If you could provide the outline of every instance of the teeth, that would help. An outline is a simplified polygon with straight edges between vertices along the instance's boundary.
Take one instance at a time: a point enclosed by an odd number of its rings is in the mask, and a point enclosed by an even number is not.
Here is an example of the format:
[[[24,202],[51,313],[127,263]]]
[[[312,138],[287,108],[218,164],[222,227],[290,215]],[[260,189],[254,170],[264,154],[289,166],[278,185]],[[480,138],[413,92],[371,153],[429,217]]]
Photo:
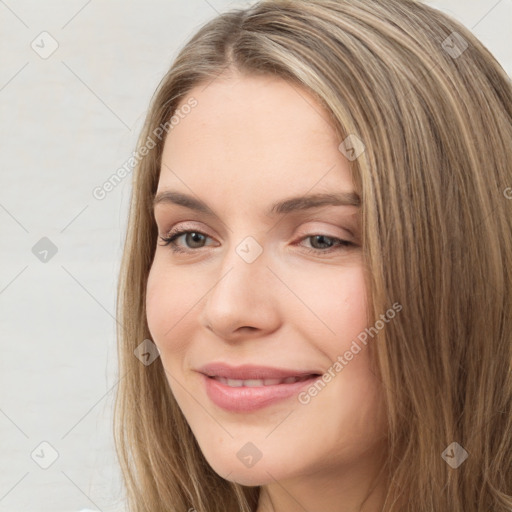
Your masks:
[[[245,380],[233,379],[229,379],[222,377],[212,377],[216,380],[222,383],[231,387],[259,387],[275,385],[282,384],[288,384],[309,379],[311,375],[300,377],[289,377],[282,379],[253,379]]]
[[[267,385],[270,385],[266,379],[265,380],[251,379],[252,380],[247,380],[243,381],[243,386],[248,387],[259,387]],[[273,384],[277,384],[280,382],[278,381]],[[267,384],[264,383],[267,382]]]
[[[263,383],[263,385],[267,386],[272,385],[276,385],[281,383],[281,380],[279,379],[265,379],[263,380],[259,380],[245,381],[248,382],[254,382]],[[260,385],[262,384],[257,384]]]
[[[230,386],[231,387],[239,387],[243,386],[244,381],[242,380],[230,379],[226,379],[226,384]]]

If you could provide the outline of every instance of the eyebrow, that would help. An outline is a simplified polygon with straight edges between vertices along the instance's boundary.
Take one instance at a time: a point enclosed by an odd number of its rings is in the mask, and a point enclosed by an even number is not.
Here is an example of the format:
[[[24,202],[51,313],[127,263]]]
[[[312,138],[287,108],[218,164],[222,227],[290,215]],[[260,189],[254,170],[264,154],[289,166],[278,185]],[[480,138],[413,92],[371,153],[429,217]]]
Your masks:
[[[267,216],[276,215],[281,215],[289,213],[293,211],[303,211],[330,205],[331,206],[352,206],[359,207],[361,203],[358,195],[353,192],[340,192],[331,194],[325,193],[319,193],[310,195],[293,197],[274,203],[267,211]],[[192,196],[177,191],[167,190],[161,192],[154,197],[153,204],[153,208],[160,204],[176,204],[212,217],[217,217],[216,213],[202,201]]]

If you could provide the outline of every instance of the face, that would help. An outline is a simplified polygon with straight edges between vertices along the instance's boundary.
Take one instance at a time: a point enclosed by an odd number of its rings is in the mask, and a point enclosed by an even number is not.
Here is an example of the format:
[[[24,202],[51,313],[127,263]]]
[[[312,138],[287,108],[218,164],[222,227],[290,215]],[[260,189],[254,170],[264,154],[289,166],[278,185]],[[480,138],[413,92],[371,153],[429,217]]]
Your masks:
[[[198,104],[169,132],[164,148],[155,211],[159,237],[147,287],[147,317],[152,339],[159,349],[168,383],[209,464],[222,477],[246,485],[259,485],[317,474],[331,474],[368,460],[383,434],[380,388],[369,364],[369,346],[361,344],[357,354],[353,342],[368,325],[364,270],[360,243],[359,208],[350,202],[354,190],[348,161],[338,148],[340,144],[327,114],[309,93],[277,78],[231,76],[194,88],[182,104],[194,97]],[[296,201],[271,209],[276,203],[323,194],[338,195],[344,204],[318,204]]]

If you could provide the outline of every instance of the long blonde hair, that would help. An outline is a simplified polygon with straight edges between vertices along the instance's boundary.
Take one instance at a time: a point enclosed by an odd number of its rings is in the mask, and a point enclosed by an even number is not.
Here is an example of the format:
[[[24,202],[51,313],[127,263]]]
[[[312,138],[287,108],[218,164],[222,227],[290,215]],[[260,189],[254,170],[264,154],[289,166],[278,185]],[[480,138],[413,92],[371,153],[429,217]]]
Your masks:
[[[154,95],[137,147],[142,156],[135,167],[128,225],[118,289],[118,333],[119,381],[114,414],[114,434],[130,512],[225,512],[255,512],[260,488],[242,486],[219,477],[206,461],[169,388],[160,359],[146,367],[133,352],[150,335],[146,321],[145,288],[158,237],[151,206],[158,183],[163,145],[171,117],[194,86],[206,85],[226,71],[275,75],[313,92],[331,116],[340,141],[356,136],[364,143],[364,151],[351,163],[356,190],[362,199],[362,248],[368,272],[369,314],[372,322],[392,303],[399,302],[404,310],[378,334],[371,353],[385,392],[389,430],[388,493],[383,511],[446,512],[509,512],[512,507],[512,89],[508,76],[488,50],[461,24],[433,8],[413,0],[264,0],[251,8],[225,12],[203,26],[182,49]],[[455,453],[468,455],[458,468],[448,462]]]

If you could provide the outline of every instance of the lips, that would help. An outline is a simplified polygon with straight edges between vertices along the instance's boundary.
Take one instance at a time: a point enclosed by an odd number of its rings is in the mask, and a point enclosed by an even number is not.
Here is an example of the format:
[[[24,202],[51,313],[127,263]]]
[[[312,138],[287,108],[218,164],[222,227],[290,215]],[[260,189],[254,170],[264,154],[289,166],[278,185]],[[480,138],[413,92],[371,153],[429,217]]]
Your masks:
[[[306,380],[314,375],[306,375],[301,377],[293,377],[293,376],[280,379],[277,378],[273,379],[230,379],[223,377],[215,376],[209,377],[221,383],[231,387],[257,387],[277,385],[284,384],[289,384]]]
[[[202,375],[205,391],[210,400],[219,407],[230,412],[237,413],[254,411],[291,398],[299,393],[303,387],[313,384],[321,374],[314,370],[297,370],[248,365],[233,367],[223,363],[212,363],[202,367],[198,370]]]
[[[201,367],[198,371],[209,377],[229,379],[236,381],[275,380],[279,381],[272,384],[282,383],[286,379],[293,378],[298,379],[321,375],[322,372],[312,369],[289,369],[264,366],[246,365],[238,366],[234,367],[224,363],[211,363]]]

